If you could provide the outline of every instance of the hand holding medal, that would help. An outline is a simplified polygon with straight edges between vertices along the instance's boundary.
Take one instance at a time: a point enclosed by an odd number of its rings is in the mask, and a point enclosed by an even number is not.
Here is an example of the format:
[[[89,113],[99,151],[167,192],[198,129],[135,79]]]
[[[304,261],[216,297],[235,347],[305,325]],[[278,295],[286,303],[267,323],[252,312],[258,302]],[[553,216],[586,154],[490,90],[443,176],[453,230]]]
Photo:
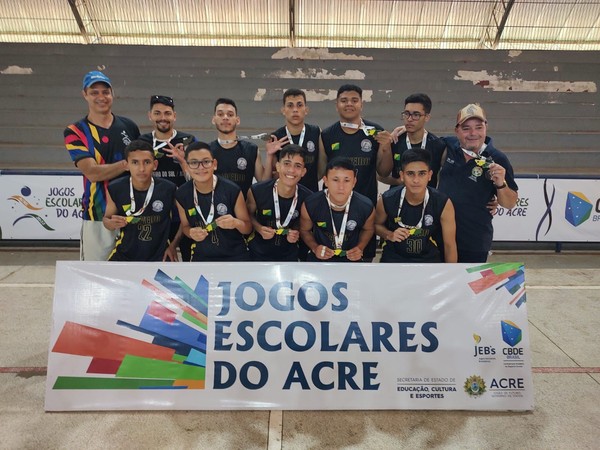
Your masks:
[[[478,157],[474,159],[476,165],[480,167],[485,170],[486,170],[485,174],[486,178],[491,180],[491,176],[492,176],[489,169],[492,164],[494,164],[494,160],[490,157],[478,156]]]
[[[501,188],[505,186],[505,181],[506,171],[504,167],[496,163],[492,162],[489,166],[488,171],[485,176],[492,181],[497,188]]]
[[[401,242],[405,240],[409,237],[416,232],[416,228],[406,228],[401,225],[392,232],[391,232],[387,240],[391,242]]]
[[[335,254],[334,250],[333,250],[329,248],[324,245],[319,245],[316,250],[315,254],[318,259],[325,260],[331,259],[334,255]]]
[[[288,242],[292,244],[297,243],[300,238],[300,232],[297,230],[291,229],[287,229],[286,236]]]
[[[345,255],[349,261],[359,261],[362,259],[363,255],[363,251],[357,246],[345,252]]]
[[[194,227],[189,230],[190,235],[191,239],[192,239],[197,242],[201,242],[205,240],[209,233],[205,228],[201,227],[197,226],[199,227]]]

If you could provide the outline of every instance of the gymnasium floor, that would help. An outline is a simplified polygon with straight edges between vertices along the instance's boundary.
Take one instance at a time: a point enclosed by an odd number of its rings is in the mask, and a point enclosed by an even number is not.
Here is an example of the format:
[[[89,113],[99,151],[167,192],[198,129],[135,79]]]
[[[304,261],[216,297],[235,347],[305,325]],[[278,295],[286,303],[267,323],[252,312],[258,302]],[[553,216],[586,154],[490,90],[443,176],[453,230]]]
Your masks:
[[[195,411],[44,413],[45,376],[50,333],[55,260],[78,260],[78,249],[20,249],[0,248],[0,448],[5,449],[168,449],[421,449],[597,449],[600,445],[600,252],[521,252],[497,251],[489,261],[524,261],[525,265],[535,399],[535,410],[531,412],[395,411]]]

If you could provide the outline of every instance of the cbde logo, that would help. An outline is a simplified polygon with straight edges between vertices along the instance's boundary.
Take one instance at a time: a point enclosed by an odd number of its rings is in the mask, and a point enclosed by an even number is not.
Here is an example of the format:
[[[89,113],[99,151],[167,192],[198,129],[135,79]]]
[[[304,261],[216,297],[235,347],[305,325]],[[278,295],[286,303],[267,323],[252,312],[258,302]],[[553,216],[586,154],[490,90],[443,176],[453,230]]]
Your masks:
[[[565,218],[570,224],[576,227],[587,221],[590,217],[592,210],[592,203],[582,192],[568,192],[566,201]],[[598,210],[599,208],[600,198],[596,205]]]
[[[523,347],[515,347],[522,341],[522,331],[514,322],[507,320],[502,320],[501,322],[502,340],[511,347],[504,347],[502,350],[503,355],[505,355],[507,360],[512,359],[519,360],[521,356],[523,356]]]

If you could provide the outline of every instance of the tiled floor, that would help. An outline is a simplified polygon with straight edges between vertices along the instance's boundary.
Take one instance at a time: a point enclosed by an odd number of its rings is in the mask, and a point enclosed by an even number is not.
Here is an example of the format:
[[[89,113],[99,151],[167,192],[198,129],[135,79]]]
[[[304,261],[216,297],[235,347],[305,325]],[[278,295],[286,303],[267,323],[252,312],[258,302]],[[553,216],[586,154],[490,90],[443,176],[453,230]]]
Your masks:
[[[525,261],[536,410],[528,413],[451,411],[239,411],[44,413],[45,372],[49,342],[55,261],[61,259],[78,259],[77,250],[57,249],[49,251],[0,249],[0,448],[12,449],[73,448],[109,448],[306,449],[421,449],[513,449],[597,449],[600,438],[600,352],[598,348],[600,321],[600,258],[598,253],[495,253],[489,260]]]

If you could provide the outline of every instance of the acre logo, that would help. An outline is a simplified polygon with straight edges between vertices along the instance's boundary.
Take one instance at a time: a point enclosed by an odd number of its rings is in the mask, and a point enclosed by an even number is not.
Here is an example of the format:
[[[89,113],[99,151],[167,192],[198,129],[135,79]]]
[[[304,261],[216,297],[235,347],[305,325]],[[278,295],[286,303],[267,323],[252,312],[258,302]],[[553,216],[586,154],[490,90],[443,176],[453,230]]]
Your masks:
[[[565,218],[570,224],[576,227],[587,221],[590,217],[592,209],[592,204],[588,198],[581,192],[568,192],[566,201]]]

